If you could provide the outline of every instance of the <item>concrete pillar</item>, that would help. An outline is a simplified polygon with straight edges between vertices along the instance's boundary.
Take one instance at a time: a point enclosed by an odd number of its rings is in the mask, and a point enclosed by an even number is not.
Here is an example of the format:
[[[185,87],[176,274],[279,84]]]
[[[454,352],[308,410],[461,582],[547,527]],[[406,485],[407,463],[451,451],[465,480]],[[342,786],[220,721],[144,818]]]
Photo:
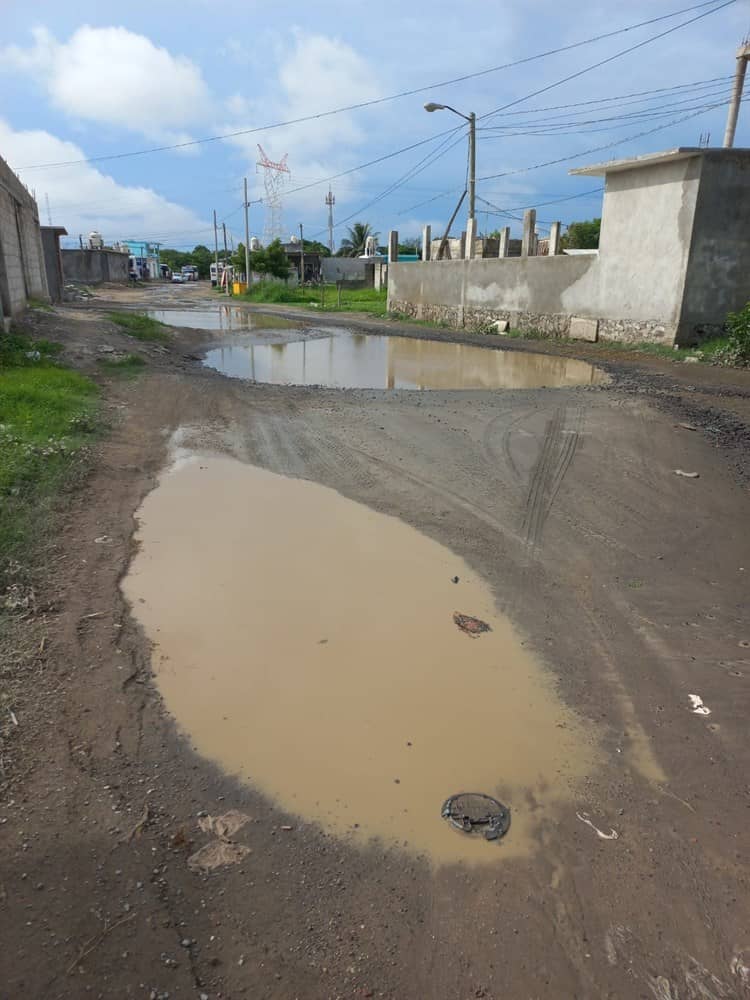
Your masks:
[[[431,257],[431,225],[427,225],[423,227],[422,234],[422,261],[429,261]]]
[[[469,218],[467,225],[466,240],[464,250],[464,259],[474,259],[476,250],[475,243],[477,232],[477,227],[476,218]]]
[[[522,257],[527,257],[533,254],[533,249],[536,219],[536,210],[532,209],[527,209],[524,214],[523,226],[522,249],[521,253]]]
[[[459,244],[459,248],[458,259],[466,259],[466,243],[467,235],[466,231],[461,233]]]
[[[508,226],[501,230],[500,235],[498,256],[502,258],[507,257],[509,253],[510,231],[510,227]]]
[[[549,256],[560,255],[561,222],[557,221],[551,224],[549,242]]]
[[[398,261],[398,231],[393,230],[389,232],[388,241],[388,260],[389,264]]]

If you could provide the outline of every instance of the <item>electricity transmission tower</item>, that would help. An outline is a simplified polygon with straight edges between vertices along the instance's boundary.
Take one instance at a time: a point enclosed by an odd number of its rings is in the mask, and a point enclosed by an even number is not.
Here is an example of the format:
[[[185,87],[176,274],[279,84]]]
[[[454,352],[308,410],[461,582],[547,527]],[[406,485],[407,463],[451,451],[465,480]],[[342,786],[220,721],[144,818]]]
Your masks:
[[[324,202],[328,207],[328,225],[329,249],[332,255],[334,252],[334,242],[333,231],[334,227],[333,216],[333,207],[335,204],[335,197],[330,188]]]
[[[282,189],[290,173],[287,163],[287,154],[278,162],[271,161],[261,146],[257,146],[260,158],[257,162],[258,166],[263,168],[264,173],[265,201],[264,241],[266,246],[275,239],[281,237],[282,219]]]

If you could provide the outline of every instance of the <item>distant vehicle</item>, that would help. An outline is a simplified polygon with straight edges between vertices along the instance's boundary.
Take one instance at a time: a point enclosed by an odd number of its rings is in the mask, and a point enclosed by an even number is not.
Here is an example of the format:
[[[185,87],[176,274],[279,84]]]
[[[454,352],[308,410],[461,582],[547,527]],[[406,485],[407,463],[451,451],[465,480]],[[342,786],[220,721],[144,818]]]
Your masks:
[[[179,272],[174,272],[172,276],[172,283],[185,283],[189,280],[183,273]]]
[[[184,265],[181,269],[181,273],[186,281],[198,281],[199,277],[197,267],[193,265]]]
[[[217,266],[215,262],[210,264],[210,275],[211,285],[214,287],[221,284],[223,272],[225,268],[225,263],[221,260],[218,264],[218,278],[217,275]]]

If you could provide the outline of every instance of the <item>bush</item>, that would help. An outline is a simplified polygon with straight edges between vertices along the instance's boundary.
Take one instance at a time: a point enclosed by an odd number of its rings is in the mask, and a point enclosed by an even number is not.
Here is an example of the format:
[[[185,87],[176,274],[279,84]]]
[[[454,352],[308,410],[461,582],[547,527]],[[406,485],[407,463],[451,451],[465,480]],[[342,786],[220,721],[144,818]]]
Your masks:
[[[726,325],[728,334],[727,344],[716,359],[726,364],[741,366],[750,366],[750,301],[740,312],[728,314]]]

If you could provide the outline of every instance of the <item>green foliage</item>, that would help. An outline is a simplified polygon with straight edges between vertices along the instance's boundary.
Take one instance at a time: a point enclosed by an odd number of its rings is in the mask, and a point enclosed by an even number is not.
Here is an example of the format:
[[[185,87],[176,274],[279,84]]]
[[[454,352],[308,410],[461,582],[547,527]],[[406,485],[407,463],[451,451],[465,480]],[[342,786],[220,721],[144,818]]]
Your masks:
[[[599,246],[601,218],[596,218],[592,220],[573,222],[568,226],[568,231],[561,239],[561,246],[565,249],[597,249]]]
[[[165,324],[139,313],[121,312],[115,311],[107,313],[107,318],[122,328],[130,335],[142,341],[169,342],[171,336],[167,333]]]
[[[114,359],[107,358],[99,359],[99,363],[102,369],[109,374],[131,377],[135,376],[142,370],[146,363],[140,355],[129,354],[122,358]]]
[[[286,279],[289,273],[289,262],[279,239],[276,239],[266,247],[252,252],[250,256],[250,265],[253,272],[279,278]]]
[[[338,290],[335,285],[308,287],[304,288],[271,282],[260,282],[253,285],[243,297],[255,302],[286,304],[306,306],[322,311],[339,311]],[[374,315],[386,315],[387,294],[385,289],[378,291],[371,288],[357,289],[341,288],[341,311],[352,311],[367,312]]]
[[[377,240],[380,234],[374,231],[369,223],[356,222],[348,231],[347,237],[341,241],[341,246],[336,256],[355,257],[362,256],[365,252],[368,238],[373,238]]]
[[[750,366],[750,301],[738,313],[730,313],[727,318],[726,326],[728,334],[726,346],[722,350],[714,352],[714,358],[722,363],[738,366]]]
[[[214,252],[204,245],[197,245],[191,252],[183,251],[167,248],[161,249],[159,254],[161,263],[168,265],[173,272],[179,272],[183,266],[190,265],[197,266],[200,279],[207,279],[210,274],[210,266],[214,259]],[[219,259],[224,261],[225,255],[223,249],[219,253]],[[226,257],[230,256],[227,251]]]
[[[328,246],[318,241],[304,239],[303,241],[305,253],[316,253],[326,257],[330,257],[331,253]]]
[[[9,561],[27,557],[32,545],[42,539],[57,497],[69,478],[76,456],[97,426],[97,387],[92,381],[75,372],[55,364],[51,359],[55,346],[16,334],[9,337],[0,336],[0,591],[5,584]]]

